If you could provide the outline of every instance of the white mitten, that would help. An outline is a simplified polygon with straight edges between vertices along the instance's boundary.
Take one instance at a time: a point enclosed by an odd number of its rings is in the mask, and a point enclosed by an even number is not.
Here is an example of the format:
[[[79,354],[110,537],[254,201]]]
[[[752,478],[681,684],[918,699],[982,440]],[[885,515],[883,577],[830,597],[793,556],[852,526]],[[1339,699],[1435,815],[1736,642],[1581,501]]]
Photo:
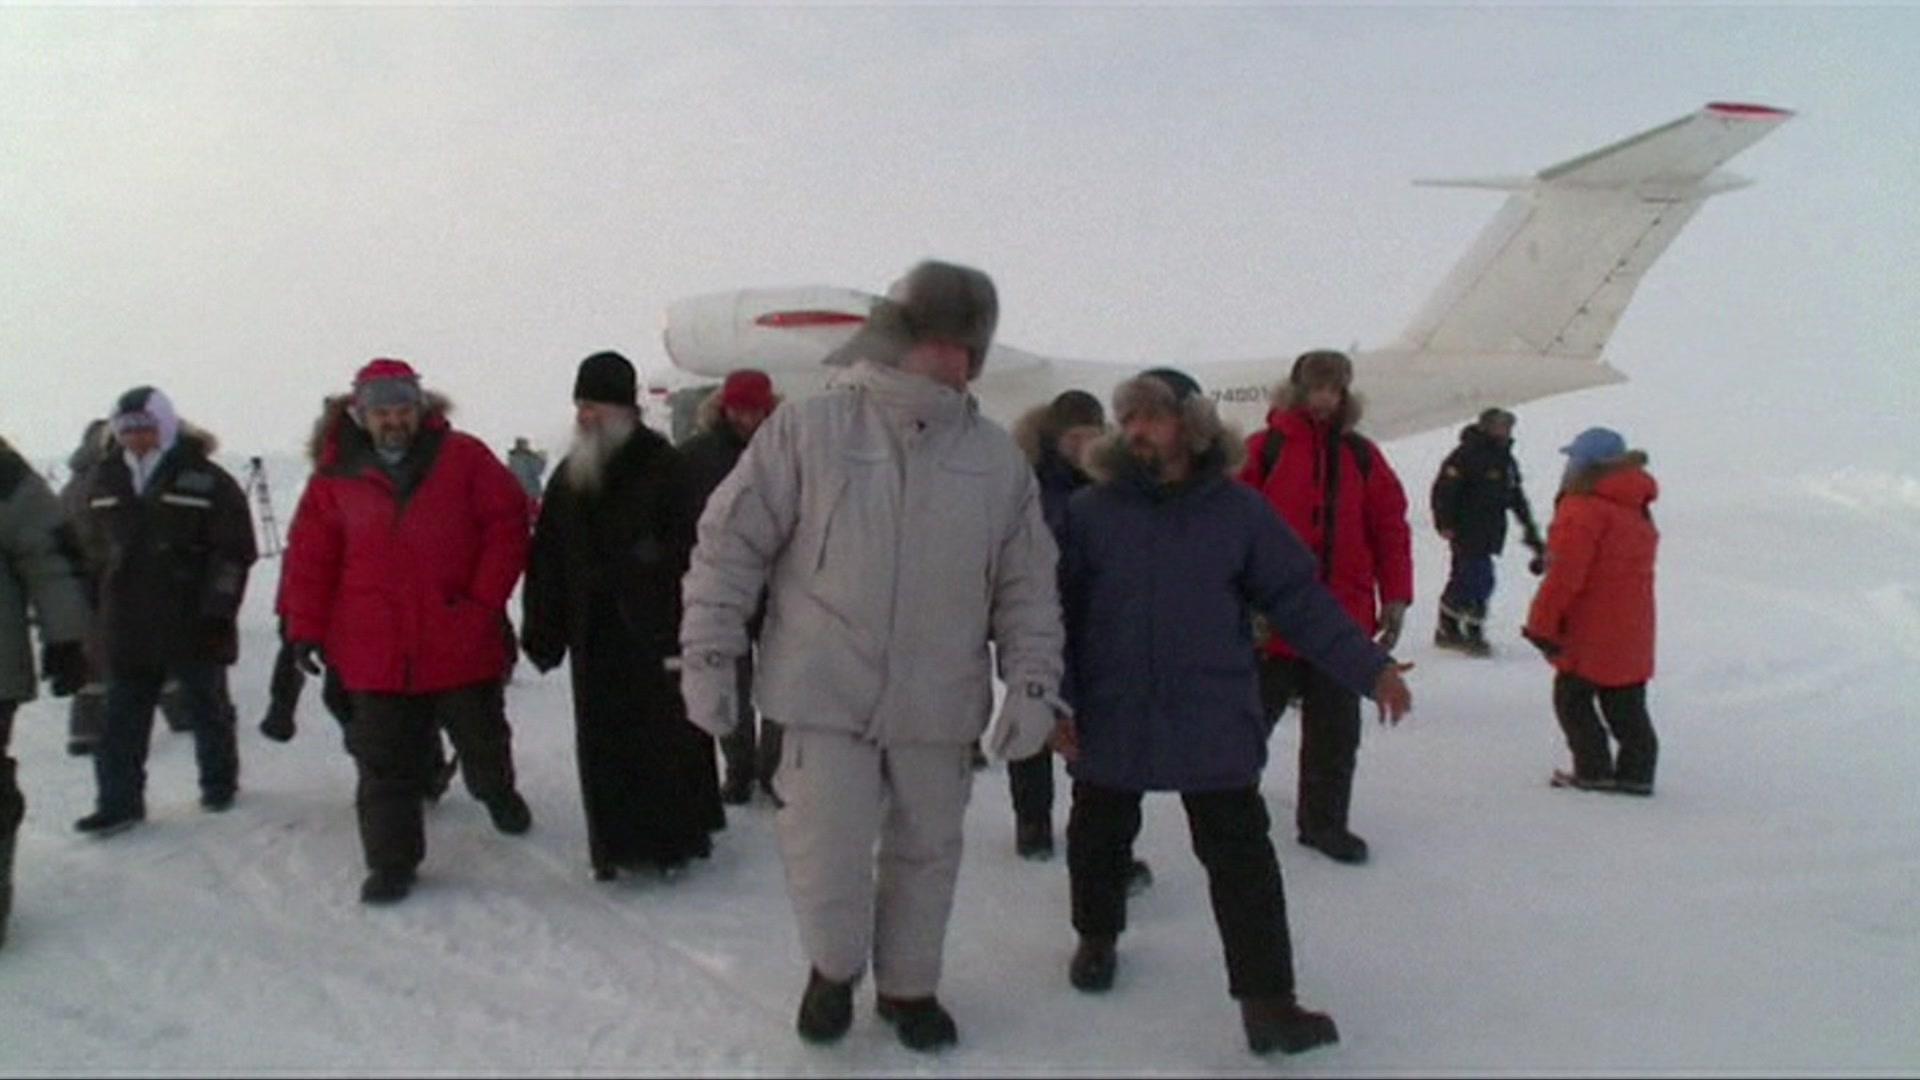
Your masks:
[[[1009,684],[989,738],[989,752],[1003,760],[1023,760],[1037,754],[1046,746],[1059,718],[1071,715],[1071,711],[1055,692],[1040,681],[1018,680]]]
[[[670,673],[678,667],[681,694],[691,723],[717,738],[723,738],[732,732],[738,723],[738,679],[735,659],[715,651],[698,656],[670,657],[665,662]]]

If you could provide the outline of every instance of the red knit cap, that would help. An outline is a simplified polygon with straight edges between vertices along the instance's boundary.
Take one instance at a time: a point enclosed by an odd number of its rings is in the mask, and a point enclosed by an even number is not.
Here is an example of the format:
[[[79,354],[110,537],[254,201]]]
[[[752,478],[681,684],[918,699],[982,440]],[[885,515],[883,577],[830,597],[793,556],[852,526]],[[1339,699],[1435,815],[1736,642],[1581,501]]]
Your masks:
[[[420,380],[414,369],[404,361],[390,358],[377,358],[364,365],[354,376],[353,389],[356,403],[363,407],[376,407],[418,403],[421,399]]]

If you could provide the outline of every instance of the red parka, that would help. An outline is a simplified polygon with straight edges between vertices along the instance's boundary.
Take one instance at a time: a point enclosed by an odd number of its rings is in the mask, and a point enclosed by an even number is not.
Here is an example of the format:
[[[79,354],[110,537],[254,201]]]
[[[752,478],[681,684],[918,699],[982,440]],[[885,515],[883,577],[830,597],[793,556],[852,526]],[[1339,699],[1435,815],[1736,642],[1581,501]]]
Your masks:
[[[1340,436],[1332,424],[1316,422],[1304,407],[1271,411],[1266,429],[1247,438],[1248,457],[1238,479],[1260,490],[1321,564],[1321,578],[1357,624],[1370,635],[1377,631],[1378,604],[1412,602],[1413,570],[1407,500],[1402,485],[1378,446],[1351,435]],[[1270,471],[1265,470],[1266,443],[1276,432],[1284,440]],[[1329,491],[1329,467],[1336,452],[1339,470],[1331,515],[1326,508]],[[1268,639],[1266,651],[1285,658],[1296,655],[1277,635]],[[1331,551],[1327,545],[1326,522],[1332,521]],[[1371,459],[1366,469],[1360,468],[1359,453]]]
[[[425,694],[501,679],[509,664],[504,607],[526,563],[529,541],[528,500],[518,481],[482,442],[449,427],[443,401],[431,399],[413,450],[391,473],[381,465],[367,435],[347,413],[342,398],[332,401],[316,435],[315,466],[291,525],[279,601],[290,641],[320,642],[326,661],[353,692]]]
[[[1643,469],[1644,455],[1638,454],[1573,484],[1559,500],[1549,531],[1547,571],[1532,603],[1526,627],[1530,636],[1560,644],[1560,651],[1553,660],[1555,668],[1603,687],[1630,686],[1648,681],[1654,673],[1655,629],[1654,565],[1659,536],[1648,509],[1659,493],[1655,479]]]

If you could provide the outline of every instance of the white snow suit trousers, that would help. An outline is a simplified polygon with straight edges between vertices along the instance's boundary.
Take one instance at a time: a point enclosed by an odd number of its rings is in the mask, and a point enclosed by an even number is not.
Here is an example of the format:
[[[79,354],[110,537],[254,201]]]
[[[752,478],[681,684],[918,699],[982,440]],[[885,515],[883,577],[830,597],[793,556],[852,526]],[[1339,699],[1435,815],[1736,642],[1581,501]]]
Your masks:
[[[945,935],[962,853],[963,820],[972,784],[971,753],[968,744],[918,744],[885,747],[842,732],[789,728],[774,785],[785,804],[776,817],[778,837],[803,948],[815,969],[828,978],[843,981],[859,976],[871,958],[877,991],[891,997],[910,998],[934,995],[940,978]]]

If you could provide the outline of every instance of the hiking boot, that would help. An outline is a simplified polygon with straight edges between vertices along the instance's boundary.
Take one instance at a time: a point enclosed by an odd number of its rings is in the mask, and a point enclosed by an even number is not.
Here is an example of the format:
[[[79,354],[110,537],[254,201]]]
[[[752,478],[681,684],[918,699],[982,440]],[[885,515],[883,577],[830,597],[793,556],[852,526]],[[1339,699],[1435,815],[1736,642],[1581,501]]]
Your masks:
[[[957,1028],[952,1017],[933,996],[914,998],[895,998],[877,994],[876,1006],[879,1017],[893,1026],[902,1044],[909,1049],[921,1052],[930,1052],[955,1044],[957,1040]]]
[[[144,821],[144,809],[136,809],[125,811],[112,811],[100,810],[76,820],[74,828],[81,833],[103,838],[125,831]]]
[[[1089,993],[1106,992],[1113,985],[1117,964],[1115,938],[1083,934],[1069,966],[1070,983],[1077,989]]]
[[[225,792],[203,793],[200,799],[200,804],[204,811],[216,813],[225,812],[233,806],[237,794],[233,791],[223,791]]]
[[[518,792],[511,790],[488,799],[485,804],[496,829],[505,834],[516,835],[526,833],[531,828],[532,820],[529,806]]]
[[[1302,832],[1298,836],[1298,843],[1319,850],[1337,862],[1353,865],[1366,863],[1369,856],[1368,846],[1363,839],[1343,828]]]
[[[1056,851],[1050,821],[1038,819],[1019,821],[1016,826],[1016,852],[1019,857],[1036,861],[1050,859]]]
[[[1652,781],[1629,780],[1621,778],[1615,778],[1611,790],[1617,793],[1640,796],[1651,796],[1653,792],[1653,785]]]
[[[1290,996],[1269,998],[1247,998],[1240,1001],[1243,1025],[1251,1052],[1264,1055],[1276,1049],[1287,1054],[1296,1054],[1321,1045],[1337,1043],[1339,1039],[1336,1025],[1328,1015],[1304,1009]]]
[[[835,1042],[845,1035],[851,1025],[853,1008],[852,1000],[853,988],[857,979],[842,982],[830,979],[811,969],[809,980],[804,992],[796,1023],[798,1033],[806,1042],[818,1044]]]
[[[722,802],[728,805],[745,805],[751,801],[753,786],[751,779],[743,776],[730,776],[723,784],[720,795]]]
[[[1443,608],[1440,612],[1434,638],[1434,644],[1440,648],[1464,649],[1467,639],[1461,628],[1458,617],[1448,612]]]
[[[404,870],[382,869],[371,872],[362,885],[360,897],[363,904],[378,905],[397,903],[407,897],[415,880],[415,872],[410,869]]]

